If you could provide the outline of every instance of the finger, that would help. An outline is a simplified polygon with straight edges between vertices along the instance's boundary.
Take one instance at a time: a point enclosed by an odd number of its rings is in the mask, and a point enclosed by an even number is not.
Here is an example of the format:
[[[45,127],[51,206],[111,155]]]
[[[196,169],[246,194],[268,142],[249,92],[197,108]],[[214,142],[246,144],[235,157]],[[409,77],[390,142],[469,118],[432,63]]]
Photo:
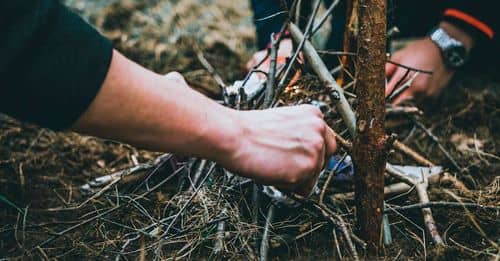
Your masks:
[[[174,72],[170,72],[165,75],[164,76],[164,77],[177,82],[183,83],[187,85],[187,84],[183,76],[179,72],[173,71]]]
[[[397,67],[395,64],[389,63],[387,62],[385,66],[385,73],[386,77],[391,77],[394,73],[396,71]]]
[[[396,105],[406,100],[409,100],[413,98],[413,93],[408,89],[397,97],[392,103],[394,105]]]
[[[396,70],[396,71],[392,76],[386,87],[385,91],[385,95],[386,97],[390,95],[394,90],[394,89],[398,87],[396,86],[399,81],[401,80],[405,73],[404,70]]]
[[[254,67],[255,63],[255,58],[253,57],[246,63],[246,67],[247,71],[249,71]]]
[[[324,140],[325,138],[325,155],[327,159],[337,151],[337,144],[335,134],[333,130],[329,127],[327,127],[327,131],[326,129]]]
[[[321,150],[319,161],[314,172],[310,174],[310,176],[305,180],[303,184],[299,185],[295,191],[298,194],[302,196],[307,197],[311,196],[312,193],[317,183],[320,174],[322,170],[325,163],[326,146],[323,146],[322,151]]]

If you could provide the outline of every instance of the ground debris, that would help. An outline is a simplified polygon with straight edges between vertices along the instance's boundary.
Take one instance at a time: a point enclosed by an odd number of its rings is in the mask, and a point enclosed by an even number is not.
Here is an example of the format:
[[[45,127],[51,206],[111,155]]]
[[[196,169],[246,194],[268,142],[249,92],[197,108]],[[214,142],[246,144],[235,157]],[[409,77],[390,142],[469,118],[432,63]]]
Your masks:
[[[213,163],[200,159],[173,157],[162,163],[160,168],[149,168],[130,181],[117,181],[97,196],[80,194],[79,187],[94,179],[153,162],[164,154],[140,150],[124,144],[66,132],[58,133],[27,124],[0,115],[0,257],[39,257],[119,259],[147,258],[192,258],[257,259],[260,240],[268,213],[266,209],[273,204],[274,210],[268,233],[269,258],[318,258],[339,259],[350,256],[349,243],[338,228],[341,218],[345,231],[350,232],[354,221],[354,208],[348,196],[333,202],[334,195],[351,193],[353,185],[347,181],[334,181],[325,190],[324,204],[306,206],[304,202],[293,206],[281,205],[268,198],[262,199],[258,225],[252,222],[252,182],[234,175]],[[199,61],[192,47],[195,43],[227,84],[245,77],[244,63],[249,56],[252,40],[251,15],[247,7],[228,0],[210,1],[202,8],[193,0],[169,1],[162,0],[94,1],[66,0],[110,38],[117,48],[136,61],[160,73],[177,70],[183,73],[194,87],[217,99],[221,99],[217,84]],[[498,104],[499,79],[489,75],[469,75],[458,79],[435,105],[423,111],[411,104],[411,118],[404,111],[387,117],[387,132],[398,133],[398,139],[437,165],[449,170],[453,166],[422,129],[416,128],[413,118],[429,128],[464,171],[451,172],[471,190],[464,191],[439,181],[428,189],[430,201],[464,202],[497,207],[500,203],[499,155],[500,151]],[[461,208],[433,208],[433,216],[451,257],[467,259],[496,257],[498,250],[490,241],[498,242],[500,213],[491,209],[471,208],[470,215]],[[388,212],[393,241],[385,250],[386,257],[402,257],[410,259],[421,259],[433,256],[431,237],[426,234],[420,208]],[[307,68],[298,66],[303,73],[298,80],[284,88],[275,101],[281,106],[315,102],[331,104],[331,96],[324,92],[326,85]],[[324,113],[327,121],[342,137],[349,137],[346,127],[335,108],[330,108]],[[417,203],[415,192],[388,196],[385,201],[393,208]],[[407,154],[396,150],[391,152],[389,162],[400,165],[419,165]],[[346,70],[343,85],[349,101],[355,107],[355,83]],[[33,248],[60,232],[106,212],[111,211],[88,224],[82,225],[37,249]],[[193,36],[202,26],[210,29]],[[362,243],[355,242],[357,251],[362,251]],[[322,186],[326,182],[323,178],[318,185]],[[339,155],[349,151],[344,147]],[[204,21],[214,19],[207,25]]]

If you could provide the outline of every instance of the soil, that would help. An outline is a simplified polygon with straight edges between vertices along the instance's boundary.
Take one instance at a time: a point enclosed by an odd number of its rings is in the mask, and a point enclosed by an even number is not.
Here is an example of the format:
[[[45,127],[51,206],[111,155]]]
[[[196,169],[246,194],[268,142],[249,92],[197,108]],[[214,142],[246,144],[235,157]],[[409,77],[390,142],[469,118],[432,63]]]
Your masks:
[[[151,223],[138,209],[116,212],[105,220],[100,220],[65,234],[42,249],[31,249],[56,233],[114,206],[116,199],[110,196],[94,200],[80,209],[64,211],[53,211],[49,209],[75,206],[87,199],[77,188],[92,179],[154,159],[160,153],[137,149],[125,144],[67,132],[54,132],[0,115],[0,257],[13,258],[112,259],[122,247],[127,229],[112,222],[120,222],[136,228]],[[193,87],[212,97],[218,97],[217,84],[196,58],[196,52],[201,51],[227,84],[245,77],[245,63],[255,49],[251,13],[247,2],[224,0],[150,0],[94,1],[68,0],[65,2],[113,41],[115,47],[133,60],[161,74],[175,70],[183,73]],[[423,105],[425,115],[418,117],[433,133],[463,171],[455,171],[452,163],[423,131],[413,128],[411,121],[404,117],[388,118],[387,131],[397,133],[401,140],[437,164],[449,169],[472,191],[467,194],[445,185],[432,187],[430,195],[432,201],[456,201],[452,194],[457,195],[463,201],[495,206],[500,206],[500,178],[499,174],[500,135],[496,130],[500,128],[499,107],[500,76],[494,70],[478,72],[462,71],[438,100]],[[499,211],[438,208],[432,211],[448,248],[443,257],[450,259],[487,259],[499,254],[491,242],[500,243]],[[307,258],[342,259],[337,252],[331,226],[310,212],[297,213],[292,210],[280,209],[279,215],[285,221],[275,224],[270,254],[273,259],[302,259]],[[419,209],[389,215],[394,242],[383,250],[385,257],[392,259],[420,259],[437,257],[430,239],[425,230]],[[152,217],[161,217],[167,203],[175,194],[177,183],[173,181],[148,198],[142,205]],[[183,257],[206,260],[214,228],[200,229],[199,238],[205,242],[200,248]],[[225,258],[244,259],[254,258],[242,249],[231,249]],[[388,160],[394,163],[416,165],[410,159],[394,151]],[[317,79],[306,73],[299,82],[305,89],[317,87]],[[353,223],[352,204],[347,203],[335,206],[346,214],[344,219]],[[410,194],[390,202],[403,205],[416,203],[416,195]],[[124,256],[131,259],[152,258],[153,253],[140,251]],[[290,237],[316,228],[320,228],[296,240]],[[178,243],[171,246],[173,253],[185,245]],[[138,250],[148,243],[142,239]],[[348,250],[342,249],[345,258]]]

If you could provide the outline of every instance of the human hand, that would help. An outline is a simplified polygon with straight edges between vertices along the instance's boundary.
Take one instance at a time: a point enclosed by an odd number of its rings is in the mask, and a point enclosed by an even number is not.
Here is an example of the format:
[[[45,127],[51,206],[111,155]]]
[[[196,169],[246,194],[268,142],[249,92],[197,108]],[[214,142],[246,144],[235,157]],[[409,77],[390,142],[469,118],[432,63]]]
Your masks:
[[[188,87],[183,77],[179,73],[173,72],[164,76],[153,73],[129,60],[114,50],[112,62],[104,83],[97,96],[72,128],[77,131],[105,138],[122,141],[139,147],[157,151],[166,151],[176,154],[200,157],[215,161],[236,172],[266,185],[274,185],[282,189],[293,190],[306,196],[312,189],[327,157],[335,151],[336,147],[334,135],[323,120],[320,110],[311,105],[278,108],[262,111],[238,111],[222,106]]]
[[[323,120],[321,111],[312,105],[290,106],[258,111],[238,111],[240,125],[243,129],[237,146],[230,157],[219,161],[226,167],[242,175],[253,179],[260,184],[271,185],[306,196],[310,194],[325,163],[325,159],[336,151],[336,141],[332,131]]]
[[[336,143],[333,133],[323,120],[323,115],[316,107],[308,105],[285,107],[262,111],[241,111],[236,113],[242,114],[238,118],[243,130],[240,135],[238,145],[229,158],[230,162],[222,164],[242,175],[249,177],[262,184],[275,186],[282,189],[296,192],[301,195],[306,196],[311,192],[322,169],[325,164],[325,160],[336,151]],[[163,77],[176,82],[176,86],[180,88],[187,88],[188,86],[182,75],[176,72],[171,72]]]
[[[430,71],[432,71],[432,75],[426,74],[420,74],[415,77],[409,88],[392,102],[396,104],[406,99],[413,97],[417,98],[422,97],[435,97],[439,95],[443,89],[447,86],[454,74],[455,70],[448,68],[445,64],[439,49],[435,43],[429,38],[425,38],[417,41],[410,44],[406,47],[396,52],[391,58],[392,61],[415,68]],[[469,34],[453,24],[446,22],[442,22],[438,25],[447,32],[447,34],[463,43],[468,53],[475,46],[475,39]],[[390,95],[394,89],[400,86],[395,86],[406,73],[406,69],[397,66],[389,63],[386,66],[386,77],[390,78],[385,91],[386,96]],[[410,73],[403,82],[414,76]]]
[[[434,97],[438,96],[444,88],[449,82],[453,76],[455,71],[450,69],[445,65],[439,49],[428,37],[411,43],[404,48],[398,51],[391,57],[391,61],[411,67],[432,72],[432,74],[418,74],[411,83],[410,87],[400,94],[392,103],[397,104],[411,98]],[[385,95],[389,96],[395,89],[401,87],[395,85],[405,76],[407,69],[403,68],[391,63],[386,63],[386,77],[390,78],[385,90]],[[412,78],[414,72],[410,72],[402,82],[405,82]]]

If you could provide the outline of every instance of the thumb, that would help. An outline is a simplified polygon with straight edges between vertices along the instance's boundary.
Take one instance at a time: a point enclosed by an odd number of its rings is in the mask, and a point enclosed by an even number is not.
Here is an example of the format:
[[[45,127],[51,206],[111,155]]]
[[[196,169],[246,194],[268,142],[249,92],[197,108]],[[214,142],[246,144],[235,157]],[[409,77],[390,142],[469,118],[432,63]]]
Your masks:
[[[386,77],[391,77],[394,73],[396,70],[397,66],[394,64],[387,62],[386,61],[385,68],[385,73]]]
[[[183,76],[179,72],[173,71],[174,72],[170,72],[164,75],[164,77],[169,79],[173,81],[179,82],[184,84],[187,85],[187,84]]]
[[[324,138],[325,140],[325,156],[328,158],[332,155],[337,151],[337,144],[335,135],[333,131],[330,127],[327,127]]]

